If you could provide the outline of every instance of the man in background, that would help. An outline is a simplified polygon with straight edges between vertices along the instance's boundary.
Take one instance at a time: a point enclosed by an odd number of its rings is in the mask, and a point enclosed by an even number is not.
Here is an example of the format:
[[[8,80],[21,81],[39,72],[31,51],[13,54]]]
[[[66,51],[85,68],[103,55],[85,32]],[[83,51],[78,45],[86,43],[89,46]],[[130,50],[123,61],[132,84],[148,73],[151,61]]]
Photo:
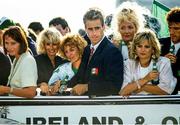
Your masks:
[[[180,91],[180,48],[179,50],[180,46],[180,8],[178,7],[179,8],[175,7],[177,8],[172,8],[167,14],[167,15],[166,19],[168,24],[170,35],[170,37],[160,39],[161,47],[162,45],[161,51],[161,55],[166,57],[170,59],[173,72],[173,74],[177,79],[177,84],[175,89],[173,93],[171,94],[177,94],[178,91]]]
[[[55,17],[57,18],[53,18],[49,23],[49,27],[53,26],[56,27],[56,28],[63,36],[67,33],[72,31],[71,30],[68,24],[68,23],[64,18],[60,17]]]

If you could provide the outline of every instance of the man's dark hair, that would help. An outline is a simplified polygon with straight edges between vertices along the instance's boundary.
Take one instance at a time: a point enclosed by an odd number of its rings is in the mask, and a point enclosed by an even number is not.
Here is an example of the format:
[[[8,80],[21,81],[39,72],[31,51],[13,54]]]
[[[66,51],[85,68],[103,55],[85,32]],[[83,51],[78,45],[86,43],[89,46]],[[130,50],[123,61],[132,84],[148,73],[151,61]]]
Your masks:
[[[39,22],[31,22],[28,27],[29,28],[33,30],[35,32],[40,31],[40,32],[44,29],[41,23]]]
[[[166,19],[168,23],[172,23],[172,22],[176,23],[180,23],[180,8],[178,7],[174,7],[176,8],[172,8],[167,14]]]
[[[49,23],[49,28],[51,25],[55,26],[60,24],[64,30],[66,27],[69,27],[67,22],[64,18],[60,17],[55,17],[57,18],[53,18]]]

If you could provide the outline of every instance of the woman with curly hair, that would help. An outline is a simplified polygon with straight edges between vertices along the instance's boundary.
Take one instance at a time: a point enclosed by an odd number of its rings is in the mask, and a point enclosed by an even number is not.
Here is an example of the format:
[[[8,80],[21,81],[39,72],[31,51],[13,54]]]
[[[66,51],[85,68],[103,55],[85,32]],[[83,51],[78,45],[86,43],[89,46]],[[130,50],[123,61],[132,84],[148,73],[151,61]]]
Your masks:
[[[86,47],[87,43],[86,42],[80,35],[72,34],[66,34],[66,35],[63,39],[61,43],[61,56],[65,59],[71,61],[58,66],[59,67],[55,70],[54,71],[48,83],[51,87],[51,92],[54,93],[58,92],[59,88],[61,84],[62,83],[60,82],[66,78],[68,79],[66,80],[70,80],[77,72],[79,68],[81,62],[81,58],[85,47]]]
[[[48,82],[53,72],[59,65],[64,63],[65,62],[59,55],[60,46],[61,38],[62,37],[58,30],[55,29],[57,28],[46,28],[48,29],[44,29],[39,35],[37,43],[38,47],[37,45],[38,54],[35,58],[37,64],[38,72],[38,79],[37,84],[41,89],[43,91],[47,92],[49,91],[47,86],[48,84]]]

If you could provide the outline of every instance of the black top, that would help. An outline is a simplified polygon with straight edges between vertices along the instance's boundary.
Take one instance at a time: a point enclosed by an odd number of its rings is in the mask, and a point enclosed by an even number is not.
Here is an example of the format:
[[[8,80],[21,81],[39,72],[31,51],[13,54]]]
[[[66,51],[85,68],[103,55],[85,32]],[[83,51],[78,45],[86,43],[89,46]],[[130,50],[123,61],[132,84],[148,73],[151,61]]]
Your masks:
[[[41,54],[36,56],[35,55],[36,64],[37,62],[38,75],[38,79],[37,84],[40,84],[42,82],[46,82],[47,84],[54,70],[60,65],[68,61],[62,59],[61,57],[57,56],[55,58],[55,66],[54,68],[48,56],[46,55],[48,54]]]
[[[0,51],[0,85],[6,85],[8,80],[8,77],[10,73],[11,66],[9,58]]]

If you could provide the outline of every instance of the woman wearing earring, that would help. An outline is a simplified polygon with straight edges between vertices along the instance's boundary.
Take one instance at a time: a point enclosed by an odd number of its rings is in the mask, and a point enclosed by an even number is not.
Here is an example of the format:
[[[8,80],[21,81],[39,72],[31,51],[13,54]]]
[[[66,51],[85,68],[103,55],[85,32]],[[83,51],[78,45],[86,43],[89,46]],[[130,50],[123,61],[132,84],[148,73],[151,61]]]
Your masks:
[[[125,62],[124,73],[124,80],[123,85],[119,93],[119,94],[123,96],[127,96],[137,94],[143,94],[148,95],[146,94],[164,95],[171,94],[173,91],[175,87],[177,81],[175,77],[173,77],[170,61],[169,59],[164,57],[160,57],[160,46],[159,41],[158,41],[154,32],[146,29],[136,34],[132,43],[131,49],[130,52],[130,59],[129,59]]]
[[[7,55],[7,52],[10,56],[14,56],[15,58],[12,65],[11,70],[8,81],[8,85],[6,86],[0,86],[0,95],[4,94],[8,94],[17,96],[29,98],[33,98],[36,94],[37,78],[37,68],[35,59],[32,56],[28,51],[28,43],[25,35],[21,28],[17,26],[14,26],[7,29],[6,29],[3,35],[3,44],[4,50]]]
[[[48,84],[48,82],[53,72],[59,65],[64,63],[68,61],[62,59],[59,55],[59,51],[60,47],[61,37],[62,37],[58,30],[54,28],[46,28],[48,29],[44,29],[40,34],[37,41],[37,45],[38,54],[40,55],[35,56],[36,64],[37,62],[38,76],[37,85],[40,87],[43,92],[48,92],[49,90],[47,86]]]

